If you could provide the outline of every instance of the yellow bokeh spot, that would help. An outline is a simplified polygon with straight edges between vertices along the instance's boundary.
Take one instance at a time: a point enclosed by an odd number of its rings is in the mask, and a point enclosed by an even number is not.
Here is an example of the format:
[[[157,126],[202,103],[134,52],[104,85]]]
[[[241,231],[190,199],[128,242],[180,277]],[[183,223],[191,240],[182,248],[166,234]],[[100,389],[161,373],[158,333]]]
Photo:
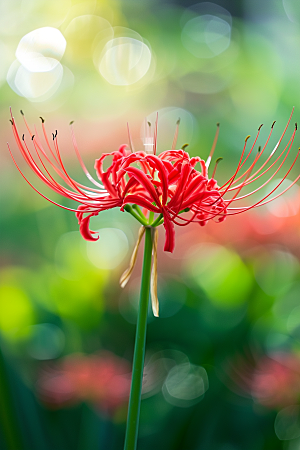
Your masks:
[[[1,311],[0,320],[0,329],[6,337],[14,339],[20,336],[20,331],[22,334],[22,329],[34,323],[34,312],[30,300],[27,296],[24,291],[17,287],[9,284],[0,285],[0,307]]]
[[[244,303],[246,299],[252,284],[251,276],[246,266],[237,254],[226,248],[218,245],[208,244],[203,244],[197,253],[202,256],[191,263],[191,272],[194,279],[197,283],[206,293],[212,302],[218,306],[231,308],[236,307]]]

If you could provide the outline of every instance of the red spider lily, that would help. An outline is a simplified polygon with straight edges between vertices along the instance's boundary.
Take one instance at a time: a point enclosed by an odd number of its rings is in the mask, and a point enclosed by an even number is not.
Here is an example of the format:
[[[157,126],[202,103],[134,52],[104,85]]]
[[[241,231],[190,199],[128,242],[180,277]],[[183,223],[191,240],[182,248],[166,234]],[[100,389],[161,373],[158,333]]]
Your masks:
[[[35,152],[30,151],[24,136],[21,139],[12,115],[11,120],[14,136],[20,150],[26,162],[39,178],[49,187],[64,196],[81,204],[75,209],[60,207],[76,212],[82,236],[88,240],[97,240],[99,236],[89,229],[90,218],[105,210],[116,207],[129,212],[145,226],[157,226],[163,223],[166,233],[164,251],[174,252],[175,234],[174,225],[185,226],[194,221],[202,226],[212,219],[221,223],[227,216],[235,215],[270,202],[285,192],[299,180],[300,174],[283,192],[271,197],[287,177],[298,158],[299,152],[281,180],[267,195],[249,206],[231,206],[236,202],[254,194],[266,186],[276,175],[284,164],[290,152],[297,128],[296,126],[287,144],[277,157],[278,149],[291,120],[293,112],[277,144],[265,161],[257,170],[255,168],[266,148],[274,128],[274,122],[264,146],[260,148],[252,163],[247,168],[243,169],[257,142],[262,125],[260,126],[254,142],[247,155],[245,155],[249,135],[245,140],[241,156],[236,170],[226,183],[219,187],[215,178],[216,165],[211,179],[208,175],[208,170],[215,147],[218,135],[218,130],[207,162],[198,157],[192,157],[183,149],[175,150],[178,131],[178,123],[172,148],[156,156],[157,138],[157,121],[151,142],[154,153],[150,154],[145,151],[132,152],[131,138],[129,136],[130,146],[122,145],[118,151],[103,154],[95,163],[96,173],[102,184],[95,180],[87,170],[79,153],[73,131],[72,138],[77,157],[87,177],[95,187],[87,187],[73,180],[66,171],[59,152],[57,133],[53,134],[53,142],[51,147],[42,118],[42,127],[48,153],[44,149],[36,130],[34,135],[25,121]],[[239,194],[243,188],[258,180],[264,175],[272,173],[269,178],[257,188],[241,196]],[[57,182],[46,166],[52,168],[63,181],[65,186]],[[103,168],[103,162],[108,157],[112,157],[112,162],[106,172]],[[52,203],[57,204],[35,189],[17,166],[24,179],[41,195]],[[146,144],[149,148],[149,136]],[[279,167],[273,169],[277,162]]]

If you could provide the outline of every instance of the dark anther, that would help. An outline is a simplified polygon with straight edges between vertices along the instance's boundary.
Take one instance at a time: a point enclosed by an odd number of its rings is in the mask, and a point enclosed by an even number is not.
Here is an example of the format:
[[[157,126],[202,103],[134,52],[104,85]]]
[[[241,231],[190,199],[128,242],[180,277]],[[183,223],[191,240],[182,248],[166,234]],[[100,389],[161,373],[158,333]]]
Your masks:
[[[55,137],[57,137],[57,135],[58,131],[56,129]]]
[[[35,136],[36,135],[32,135],[31,139],[33,140]]]
[[[44,118],[40,116],[40,118],[43,124],[45,122]]]
[[[275,120],[272,124],[271,128],[273,128],[276,122]]]
[[[22,140],[24,141],[24,133],[22,136]]]
[[[217,158],[215,163],[218,164],[222,159],[223,161],[223,157],[219,157]]]
[[[261,146],[259,146],[258,149],[258,154],[261,150]]]
[[[74,120],[73,120],[68,124],[71,125],[74,123]]]
[[[219,121],[216,125],[218,128],[220,125]]]
[[[176,123],[176,125],[179,125],[181,120],[179,117]]]
[[[297,121],[295,124],[295,130],[297,130]]]
[[[53,134],[52,132],[53,139],[54,141],[55,137],[54,132]]]
[[[13,126],[13,122],[10,118],[9,120]]]
[[[259,132],[261,128],[262,128],[263,124],[261,124],[258,129]]]
[[[24,115],[24,114],[22,110],[20,110],[21,115],[25,116]]]
[[[190,144],[185,144],[181,147],[182,150],[186,150],[184,149]]]
[[[151,122],[147,121],[149,122],[147,122],[149,127],[151,127]]]

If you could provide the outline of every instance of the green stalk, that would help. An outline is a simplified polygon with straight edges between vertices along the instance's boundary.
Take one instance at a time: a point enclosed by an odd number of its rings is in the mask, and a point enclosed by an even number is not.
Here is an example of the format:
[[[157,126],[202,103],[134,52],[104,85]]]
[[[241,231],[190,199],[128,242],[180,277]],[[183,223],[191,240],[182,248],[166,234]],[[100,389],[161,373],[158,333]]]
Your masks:
[[[152,227],[156,227],[157,226],[163,222],[163,214],[161,213],[151,225]]]
[[[139,420],[141,397],[144,364],[145,348],[147,321],[150,285],[151,270],[152,248],[153,241],[152,238],[152,229],[148,226],[145,231],[145,242],[143,268],[141,282],[140,299],[137,322],[135,345],[133,363],[131,387],[128,411],[124,450],[135,450],[137,443]]]
[[[124,206],[124,210],[128,212],[142,224],[142,225],[147,226],[148,226],[148,222],[144,215],[143,218],[128,204]]]

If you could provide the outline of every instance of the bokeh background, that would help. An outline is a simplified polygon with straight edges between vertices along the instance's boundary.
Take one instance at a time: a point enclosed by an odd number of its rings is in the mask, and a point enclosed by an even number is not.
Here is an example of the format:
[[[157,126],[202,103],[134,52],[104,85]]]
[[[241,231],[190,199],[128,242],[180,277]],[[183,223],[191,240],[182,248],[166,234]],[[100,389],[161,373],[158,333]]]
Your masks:
[[[112,210],[93,219],[92,228],[101,231],[97,243],[86,243],[80,236],[75,216],[44,201],[21,178],[8,153],[7,142],[26,176],[43,193],[61,201],[37,182],[19,155],[9,122],[11,106],[21,134],[26,131],[19,110],[23,110],[30,125],[41,129],[40,116],[44,118],[49,137],[56,129],[63,161],[74,179],[85,182],[72,145],[69,124],[73,119],[76,138],[87,167],[93,172],[94,159],[127,143],[127,122],[136,149],[143,149],[144,118],[153,122],[158,111],[158,151],[170,149],[177,120],[181,118],[178,146],[188,143],[190,154],[207,159],[218,122],[222,125],[215,156],[224,158],[217,171],[219,182],[226,181],[235,171],[247,134],[252,145],[259,124],[264,123],[258,144],[264,144],[273,120],[277,120],[268,148],[270,153],[280,136],[294,106],[293,122],[300,118],[300,6],[295,0],[217,0],[213,3],[184,1],[108,0],[0,0],[0,148],[1,242],[0,273],[0,448],[4,450],[58,450],[121,449],[123,445],[141,266],[141,257],[127,287],[122,291],[117,280],[128,264],[139,226],[127,214]],[[176,250],[171,256],[163,253],[163,232],[158,253],[160,318],[155,320],[150,310],[139,442],[139,449],[176,450],[296,450],[300,448],[300,212],[300,193],[297,184],[283,197],[268,206],[201,228],[194,225],[176,231]],[[298,135],[291,153],[295,154],[300,142]],[[299,172],[299,166],[288,176],[292,181]],[[286,145],[294,127],[287,131]]]

